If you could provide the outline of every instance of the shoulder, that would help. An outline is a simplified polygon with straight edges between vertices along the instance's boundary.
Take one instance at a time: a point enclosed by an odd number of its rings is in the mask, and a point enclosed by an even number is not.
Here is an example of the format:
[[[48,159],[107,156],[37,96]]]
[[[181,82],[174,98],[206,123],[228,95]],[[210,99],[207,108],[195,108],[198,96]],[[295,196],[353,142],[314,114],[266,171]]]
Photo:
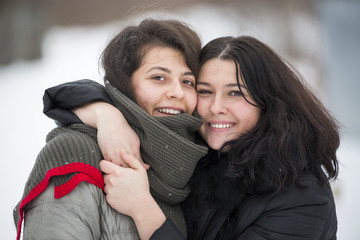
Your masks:
[[[59,199],[54,199],[54,183],[50,183],[48,187],[37,197],[28,204],[25,209],[24,228],[24,239],[70,239],[76,236],[80,236],[85,239],[99,239],[94,236],[100,236],[100,230],[99,226],[101,221],[100,217],[102,212],[100,208],[102,199],[102,190],[93,185],[83,182],[78,185],[71,193]]]
[[[38,156],[38,160],[57,162],[58,164],[74,162],[79,162],[98,163],[98,161],[102,159],[102,155],[96,139],[96,129],[95,129],[83,124],[76,124],[69,127],[62,127],[56,128],[49,132],[46,139],[47,143],[46,144]]]
[[[52,180],[46,190],[28,204],[25,209],[24,239],[75,239],[102,239],[107,237],[119,239],[139,239],[136,227],[134,223],[130,217],[118,213],[107,204],[105,195],[101,189],[92,184],[86,182],[82,182],[68,194],[61,198],[57,199],[54,198],[54,191],[55,185]]]
[[[281,204],[284,208],[294,206],[309,205],[319,205],[328,206],[330,211],[330,209],[334,208],[334,201],[332,191],[330,186],[328,183],[324,184],[320,184],[316,177],[310,174],[301,178],[301,183],[304,187],[298,187],[294,185],[289,186],[281,191],[273,195],[268,204],[268,208],[277,208]]]
[[[57,141],[72,140],[70,139],[77,140],[82,140],[82,142],[96,142],[96,137],[97,131],[96,129],[91,127],[84,124],[73,124],[73,125],[66,127],[58,127],[49,132],[46,138],[46,142]]]
[[[58,199],[54,198],[55,185],[54,181],[50,181],[48,187],[37,197],[33,200],[26,206],[26,210],[38,207],[47,205],[52,206],[66,205],[66,208],[72,208],[76,209],[77,208],[82,210],[86,212],[91,212],[99,206],[102,199],[103,194],[101,189],[94,185],[89,183],[85,182],[80,183],[75,189],[71,191],[71,193],[64,196]],[[86,199],[86,201],[83,200]]]
[[[117,212],[108,205],[106,201],[106,197],[102,190],[94,185],[86,182],[82,182],[68,194],[58,199],[54,199],[54,191],[55,185],[52,180],[45,191],[27,205],[25,210],[24,239],[73,239],[75,235],[78,239],[102,239],[102,236],[111,236],[117,239],[129,238],[134,239],[139,239],[136,227],[134,223],[130,217]]]
[[[274,193],[257,194],[247,198],[238,215],[241,229],[251,229],[246,231],[248,235],[251,231],[263,236],[271,236],[275,239],[330,239],[330,237],[336,235],[337,223],[335,205],[331,189],[329,185],[320,185],[314,176],[309,175],[301,179],[304,188],[299,188],[294,185],[288,187],[280,192]],[[294,236],[294,238],[289,238],[289,236]]]

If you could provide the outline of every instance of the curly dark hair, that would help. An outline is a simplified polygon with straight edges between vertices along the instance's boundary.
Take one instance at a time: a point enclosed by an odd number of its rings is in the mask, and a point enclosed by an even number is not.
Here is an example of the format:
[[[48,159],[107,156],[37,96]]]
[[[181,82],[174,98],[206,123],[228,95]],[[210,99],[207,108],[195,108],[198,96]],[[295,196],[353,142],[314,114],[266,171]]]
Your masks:
[[[142,21],[139,25],[129,26],[124,29],[111,40],[103,52],[101,61],[105,72],[104,78],[110,82],[115,87],[135,102],[134,89],[131,82],[131,76],[140,66],[143,57],[149,48],[153,46],[168,47],[179,51],[183,54],[186,63],[196,77],[198,73],[199,54],[201,49],[201,41],[196,32],[191,29],[184,23],[177,20],[157,20],[149,18]]]

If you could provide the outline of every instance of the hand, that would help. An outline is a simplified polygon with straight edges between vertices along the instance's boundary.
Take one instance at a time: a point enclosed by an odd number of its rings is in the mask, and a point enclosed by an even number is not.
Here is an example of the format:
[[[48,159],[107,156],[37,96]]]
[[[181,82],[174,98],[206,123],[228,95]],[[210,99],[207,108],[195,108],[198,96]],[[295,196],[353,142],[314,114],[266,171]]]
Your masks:
[[[135,157],[121,150],[120,155],[129,168],[125,168],[108,161],[100,161],[100,169],[107,174],[104,176],[106,199],[109,205],[117,211],[130,216],[135,216],[137,207],[141,205],[150,198],[152,198],[150,191],[146,170]]]
[[[139,138],[132,128],[128,124],[125,119],[119,121],[118,114],[123,115],[117,110],[116,114],[117,118],[113,117],[107,117],[102,120],[98,120],[97,127],[98,125],[98,134],[97,132],[98,143],[104,157],[104,159],[112,162],[120,166],[125,167],[129,167],[127,163],[123,160],[120,154],[120,150],[124,150],[135,157],[146,169],[149,169],[149,165],[143,162],[140,153],[140,142]]]
[[[98,129],[98,143],[102,152],[104,159],[112,162],[120,166],[127,167],[129,166],[123,160],[120,155],[120,150],[123,149],[127,152],[135,156],[143,165],[147,169],[149,169],[149,165],[144,163],[140,154],[140,141],[137,135],[127,122],[119,110],[110,104],[103,102],[95,102],[73,110],[76,115],[86,124]]]
[[[125,168],[108,161],[100,161],[100,169],[107,174],[104,176],[106,199],[109,205],[117,211],[132,217],[136,225],[139,235],[142,240],[150,239],[151,235],[165,222],[166,217],[151,195],[147,175],[146,170],[135,157],[121,150],[120,155],[130,168]]]

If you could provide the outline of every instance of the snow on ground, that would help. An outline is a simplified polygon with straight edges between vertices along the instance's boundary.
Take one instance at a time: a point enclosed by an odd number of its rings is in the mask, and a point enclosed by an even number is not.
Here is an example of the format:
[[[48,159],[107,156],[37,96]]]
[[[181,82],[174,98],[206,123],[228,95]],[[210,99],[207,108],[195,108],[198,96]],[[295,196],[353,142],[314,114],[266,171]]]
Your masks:
[[[0,221],[2,239],[15,239],[16,231],[13,223],[12,210],[21,197],[26,179],[30,172],[37,155],[45,143],[45,136],[55,125],[53,121],[42,114],[42,96],[45,89],[51,86],[68,81],[87,78],[102,82],[102,77],[98,65],[98,59],[100,54],[107,42],[123,23],[112,23],[101,26],[91,27],[55,28],[49,31],[43,43],[43,59],[28,62],[19,61],[7,66],[0,67],[0,108],[2,112],[0,131],[3,136],[0,140],[0,144],[3,155],[1,163],[3,171],[0,177],[2,197],[0,199],[1,212]],[[360,154],[360,139],[350,139],[345,137],[339,152],[339,159],[344,164],[341,168],[340,180],[335,183],[334,187],[337,204],[339,223],[339,239],[360,239],[360,231],[357,227],[355,216],[360,216],[360,210],[357,206],[360,199],[360,194],[356,185],[356,178],[359,174],[360,164],[356,159]],[[151,13],[150,16],[165,18],[166,17],[174,17],[188,22],[202,37],[203,43],[220,36],[247,33],[275,43],[271,37],[275,30],[270,30],[265,26],[261,27],[249,24],[240,31],[234,21],[236,17],[231,11],[225,15],[225,11],[205,6],[194,8],[173,13]],[[133,17],[132,21],[137,22],[145,16]],[[207,16],[207,22],[203,21]]]

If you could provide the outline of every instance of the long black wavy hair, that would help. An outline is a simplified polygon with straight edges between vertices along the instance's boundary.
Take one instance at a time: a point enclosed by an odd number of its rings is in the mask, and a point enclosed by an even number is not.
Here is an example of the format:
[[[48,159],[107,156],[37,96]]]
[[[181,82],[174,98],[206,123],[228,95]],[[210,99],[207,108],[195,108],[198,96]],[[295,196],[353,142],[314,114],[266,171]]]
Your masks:
[[[223,151],[226,147],[230,165],[227,175],[239,182],[240,188],[247,193],[267,191],[278,191],[291,184],[301,187],[300,177],[304,174],[311,173],[316,176],[321,184],[336,178],[338,174],[338,164],[336,152],[340,142],[339,131],[339,125],[315,95],[310,91],[302,80],[299,74],[274,51],[264,43],[252,37],[246,36],[239,37],[224,37],[215,39],[204,46],[200,54],[200,67],[209,60],[215,58],[233,61],[236,66],[238,83],[242,80],[247,88],[250,95],[256,102],[255,106],[261,109],[261,113],[259,121],[251,130],[235,139],[224,144]]]

